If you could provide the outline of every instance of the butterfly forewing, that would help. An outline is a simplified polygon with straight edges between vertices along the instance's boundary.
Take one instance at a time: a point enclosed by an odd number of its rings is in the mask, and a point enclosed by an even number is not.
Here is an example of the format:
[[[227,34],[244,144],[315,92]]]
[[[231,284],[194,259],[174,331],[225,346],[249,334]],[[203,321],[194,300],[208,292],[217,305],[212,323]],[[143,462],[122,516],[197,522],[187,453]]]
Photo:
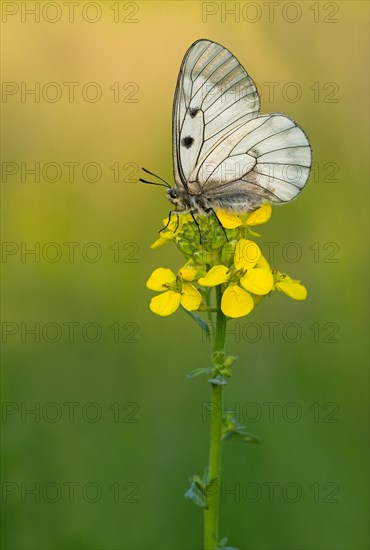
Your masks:
[[[255,85],[244,69],[237,60],[228,50],[217,44],[207,40],[200,40],[193,44],[186,54],[180,70],[177,85],[174,104],[173,138],[174,152],[174,169],[176,182],[180,188],[186,187],[190,190],[199,190],[198,182],[191,180],[190,175],[198,162],[233,128],[256,116],[259,110],[259,100]]]

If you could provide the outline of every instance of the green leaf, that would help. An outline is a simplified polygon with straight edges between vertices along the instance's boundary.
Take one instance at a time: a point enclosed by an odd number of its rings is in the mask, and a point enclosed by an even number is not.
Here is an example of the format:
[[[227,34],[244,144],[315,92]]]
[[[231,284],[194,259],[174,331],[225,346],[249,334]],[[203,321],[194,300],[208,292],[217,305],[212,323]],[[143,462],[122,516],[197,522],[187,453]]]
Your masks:
[[[209,324],[205,322],[202,318],[195,314],[191,311],[189,311],[182,307],[183,310],[199,325],[206,334],[208,339],[209,337],[210,339],[210,328]]]
[[[195,504],[203,509],[207,509],[208,507],[206,491],[206,485],[199,476],[194,476],[190,479],[191,483],[190,488],[186,492],[184,496],[189,499]]]
[[[262,443],[261,442],[259,438],[253,435],[245,433],[243,433],[233,430],[235,431],[229,431],[223,432],[222,437],[222,441],[224,441],[234,439],[242,441],[245,443],[258,444]]]
[[[217,546],[216,549],[217,550],[239,550],[238,548],[227,546],[228,539],[225,537],[219,541]]]
[[[227,383],[226,379],[221,375],[220,374],[213,378],[208,380],[211,384],[216,385],[226,385]]]
[[[223,417],[222,438],[222,442],[231,439],[236,439],[242,441],[246,443],[256,444],[260,443],[260,439],[254,435],[248,434],[245,427],[237,422],[234,416],[234,412],[227,411]]]
[[[250,235],[254,237],[261,237],[261,234],[258,233],[254,231],[249,228],[248,229],[249,236]]]
[[[214,370],[210,367],[206,368],[198,368],[191,371],[187,374],[187,378],[190,379],[198,376],[204,374],[208,374]]]

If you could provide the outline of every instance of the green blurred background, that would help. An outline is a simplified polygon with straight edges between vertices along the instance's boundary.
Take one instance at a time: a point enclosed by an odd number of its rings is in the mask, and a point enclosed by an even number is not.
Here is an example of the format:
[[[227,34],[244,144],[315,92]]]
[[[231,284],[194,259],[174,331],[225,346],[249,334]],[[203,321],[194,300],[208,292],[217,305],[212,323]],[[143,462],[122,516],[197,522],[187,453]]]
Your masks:
[[[270,3],[154,2],[77,2],[73,14],[64,2],[40,2],[40,22],[25,12],[36,3],[3,2],[2,46],[3,92],[2,115],[3,149],[3,328],[2,415],[3,549],[56,549],[188,550],[202,548],[202,512],[184,497],[190,475],[202,472],[207,462],[208,432],[204,405],[211,391],[205,378],[186,380],[187,371],[209,364],[210,351],[197,326],[181,311],[169,318],[157,318],[147,308],[152,293],[145,288],[145,280],[156,266],[179,268],[184,261],[173,245],[154,251],[149,248],[169,208],[161,189],[140,184],[138,167],[145,166],[172,182],[171,125],[173,95],[180,63],[187,48],[198,38],[210,38],[233,51],[261,89],[261,113],[284,112],[301,124],[312,141],[315,166],[307,188],[295,203],[274,209],[271,221],[261,228],[261,245],[272,264],[304,282],[310,292],[307,302],[297,302],[276,294],[248,317],[232,323],[226,350],[239,357],[226,392],[227,407],[236,410],[250,432],[261,438],[262,445],[225,444],[223,456],[223,489],[220,533],[241,550],[359,550],[368,548],[367,270],[368,32],[368,5],[365,1],[276,3],[273,14]],[[37,163],[41,163],[39,181],[25,171]],[[40,97],[23,93],[39,82]],[[25,251],[40,246],[40,258]],[[75,174],[69,177],[70,163],[75,163]],[[267,253],[276,242],[274,259]],[[94,102],[95,90],[101,90],[101,98]],[[275,82],[274,97],[267,92]]]

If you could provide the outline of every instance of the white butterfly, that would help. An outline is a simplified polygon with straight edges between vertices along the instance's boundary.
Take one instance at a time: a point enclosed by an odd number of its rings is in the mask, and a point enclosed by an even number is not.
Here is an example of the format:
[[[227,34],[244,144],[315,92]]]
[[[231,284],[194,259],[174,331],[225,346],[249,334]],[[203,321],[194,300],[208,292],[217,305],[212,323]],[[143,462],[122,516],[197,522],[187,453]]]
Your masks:
[[[205,39],[194,42],[186,53],[179,72],[173,108],[173,147],[175,186],[167,191],[167,197],[176,207],[176,212],[185,212],[205,214],[218,208],[240,213],[253,211],[265,202],[282,203],[293,200],[305,185],[308,178],[311,164],[311,149],[307,136],[297,124],[283,114],[259,115],[259,98],[255,84],[235,57],[225,47]]]

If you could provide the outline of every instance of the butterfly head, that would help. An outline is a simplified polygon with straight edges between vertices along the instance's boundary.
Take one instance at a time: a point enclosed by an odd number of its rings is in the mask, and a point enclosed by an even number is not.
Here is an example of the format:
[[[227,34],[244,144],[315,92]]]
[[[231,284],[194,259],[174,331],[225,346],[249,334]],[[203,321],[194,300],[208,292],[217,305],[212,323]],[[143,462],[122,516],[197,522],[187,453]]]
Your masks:
[[[167,189],[166,197],[175,206],[177,211],[184,213],[188,212],[197,213],[203,215],[207,215],[210,211],[212,209],[212,205],[207,197],[201,192],[192,193],[185,189],[179,189],[177,186]]]
[[[185,209],[187,205],[186,206],[186,201],[184,200],[184,196],[179,190],[174,187],[168,189],[166,195],[166,197],[170,202],[181,210]]]

